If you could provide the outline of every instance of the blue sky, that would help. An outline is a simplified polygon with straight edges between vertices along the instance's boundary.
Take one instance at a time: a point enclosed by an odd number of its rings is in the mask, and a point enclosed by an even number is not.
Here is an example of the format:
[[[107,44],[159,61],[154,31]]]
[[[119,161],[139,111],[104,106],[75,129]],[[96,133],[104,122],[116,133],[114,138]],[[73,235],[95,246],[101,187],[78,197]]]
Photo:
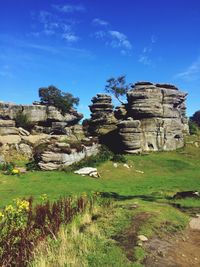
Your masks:
[[[145,81],[172,83],[188,93],[188,115],[192,115],[195,111],[200,109],[199,91],[200,87],[200,0],[194,0],[106,0],[70,0],[7,0],[0,2],[0,101],[5,101],[28,104],[38,99],[38,88],[43,86],[54,85],[61,89],[72,93],[80,98],[80,103],[78,110],[89,116],[88,106],[92,97],[97,93],[104,91],[106,80],[111,77],[125,74],[128,82]]]

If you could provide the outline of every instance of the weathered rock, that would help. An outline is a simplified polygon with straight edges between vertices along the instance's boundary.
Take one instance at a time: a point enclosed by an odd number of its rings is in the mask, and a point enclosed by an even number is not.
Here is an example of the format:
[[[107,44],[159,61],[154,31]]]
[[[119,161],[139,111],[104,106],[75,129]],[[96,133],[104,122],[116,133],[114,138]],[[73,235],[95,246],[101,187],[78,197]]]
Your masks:
[[[15,121],[13,120],[5,120],[7,119],[1,120],[0,118],[0,127],[15,127]]]
[[[5,157],[2,155],[0,155],[0,164],[4,164],[5,162]]]
[[[91,175],[89,174],[93,173],[97,172],[97,168],[89,167],[85,167],[83,168],[82,168],[74,172],[75,174],[84,175]]]
[[[18,130],[20,135],[25,136],[29,136],[30,134],[31,133],[21,127],[19,127]]]
[[[6,136],[0,136],[0,143],[4,145],[4,144],[6,145],[15,144],[19,144],[21,141],[21,137],[18,135],[8,135]]]
[[[84,146],[83,147],[82,151],[76,151],[75,149],[71,149],[70,153],[67,153],[63,152],[63,143],[58,145],[58,143],[55,143],[54,148],[57,147],[57,149],[52,149],[55,151],[49,150],[51,147],[51,145],[47,147],[47,148],[41,155],[41,160],[38,165],[43,170],[53,170],[58,169],[69,166],[75,163],[80,161],[85,158],[97,154],[99,150],[99,145],[97,144],[92,144],[94,145],[88,147]],[[65,146],[69,148],[69,144],[65,144],[67,145]]]
[[[18,145],[18,149],[19,153],[24,155],[30,158],[32,157],[33,152],[32,147],[27,144],[23,143],[22,143]]]
[[[15,135],[19,134],[19,130],[17,128],[13,127],[0,127],[0,136]]]
[[[15,125],[15,120],[18,114],[22,114],[27,116],[29,122],[35,126],[39,125],[39,126],[44,127],[46,128],[37,128],[37,126],[34,130],[37,131],[37,129],[40,131],[43,130],[47,131],[49,126],[50,127],[52,132],[58,128],[64,129],[67,126],[69,126],[77,124],[83,117],[83,115],[72,109],[65,115],[63,116],[59,110],[53,106],[37,105],[18,105],[6,103],[0,103],[0,123],[0,127],[2,127],[1,125],[5,125],[5,127],[14,127]],[[5,121],[9,121],[6,124]]]
[[[128,104],[126,106],[127,112],[127,116],[130,116],[129,120],[124,120],[118,124],[119,134],[120,134],[124,151],[131,153],[137,153],[141,151],[163,151],[174,150],[184,146],[184,134],[188,133],[188,122],[185,113],[185,106],[186,94],[178,90],[175,86],[166,84],[154,84],[146,82],[139,82],[134,85],[132,90],[127,93]]]
[[[91,111],[91,119],[87,122],[89,123],[89,127],[88,129],[89,133],[99,135],[104,135],[116,129],[117,127],[116,128],[117,121],[114,115],[112,100],[110,96],[105,94],[97,94],[92,100],[93,105],[92,103],[89,107]]]

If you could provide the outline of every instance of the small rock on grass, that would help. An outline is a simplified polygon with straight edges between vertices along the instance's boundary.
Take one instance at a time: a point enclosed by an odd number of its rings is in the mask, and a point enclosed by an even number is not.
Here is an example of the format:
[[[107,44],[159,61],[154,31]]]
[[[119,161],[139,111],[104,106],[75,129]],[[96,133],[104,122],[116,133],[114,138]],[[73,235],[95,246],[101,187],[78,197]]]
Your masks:
[[[147,237],[143,235],[139,235],[138,238],[140,241],[144,242],[148,241],[148,238]]]

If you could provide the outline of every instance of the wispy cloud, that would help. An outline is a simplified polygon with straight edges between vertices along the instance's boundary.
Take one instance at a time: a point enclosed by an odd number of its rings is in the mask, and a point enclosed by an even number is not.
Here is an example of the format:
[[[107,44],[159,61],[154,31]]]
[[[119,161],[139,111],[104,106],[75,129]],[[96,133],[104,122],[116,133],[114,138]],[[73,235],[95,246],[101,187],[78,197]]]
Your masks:
[[[195,81],[200,79],[200,57],[199,57],[189,66],[188,67],[185,71],[184,71],[176,74],[175,77],[176,78],[182,79],[186,81]]]
[[[64,40],[70,43],[78,41],[80,38],[74,33],[73,26],[75,24],[74,20],[67,19],[54,13],[52,13],[48,11],[40,11],[38,17],[36,18],[39,22],[40,23],[40,27],[41,28],[36,31],[30,33],[29,35],[36,37],[38,37],[42,35],[44,36],[51,37],[56,37]]]
[[[114,48],[116,47],[120,47],[128,50],[132,49],[132,46],[126,35],[118,31],[110,31],[108,32],[112,40],[111,42],[111,46]]]
[[[65,33],[62,35],[63,39],[71,43],[74,42],[78,41],[80,38],[74,34],[69,32],[67,33]]]
[[[109,22],[106,21],[98,18],[94,18],[96,19],[93,19],[92,24],[95,26],[104,26],[104,27],[109,25]]]
[[[121,54],[125,55],[129,54],[132,49],[132,45],[128,38],[125,34],[118,31],[108,30],[110,31],[98,31],[94,34],[97,39],[100,39],[104,41],[106,45],[108,45],[113,48],[116,49],[116,48],[120,49]]]
[[[66,13],[81,12],[85,12],[86,10],[86,8],[82,5],[78,4],[80,5],[65,4],[67,5],[52,5],[53,8],[60,12]]]
[[[155,35],[152,35],[150,39],[150,44],[144,47],[138,58],[138,62],[146,66],[151,66],[155,65],[153,63],[152,57],[151,59],[152,55],[151,55],[152,53],[154,44],[157,42],[157,39]]]

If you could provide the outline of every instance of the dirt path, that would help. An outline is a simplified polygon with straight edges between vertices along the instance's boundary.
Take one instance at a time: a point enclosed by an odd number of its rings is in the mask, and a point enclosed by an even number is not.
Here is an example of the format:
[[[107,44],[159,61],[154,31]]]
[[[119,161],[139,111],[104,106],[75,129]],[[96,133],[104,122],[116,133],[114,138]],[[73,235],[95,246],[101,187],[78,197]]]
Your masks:
[[[153,238],[146,246],[147,251],[149,252],[149,256],[145,260],[144,265],[150,267],[200,267],[200,217],[191,219],[189,226],[181,236],[170,237],[163,239]]]

